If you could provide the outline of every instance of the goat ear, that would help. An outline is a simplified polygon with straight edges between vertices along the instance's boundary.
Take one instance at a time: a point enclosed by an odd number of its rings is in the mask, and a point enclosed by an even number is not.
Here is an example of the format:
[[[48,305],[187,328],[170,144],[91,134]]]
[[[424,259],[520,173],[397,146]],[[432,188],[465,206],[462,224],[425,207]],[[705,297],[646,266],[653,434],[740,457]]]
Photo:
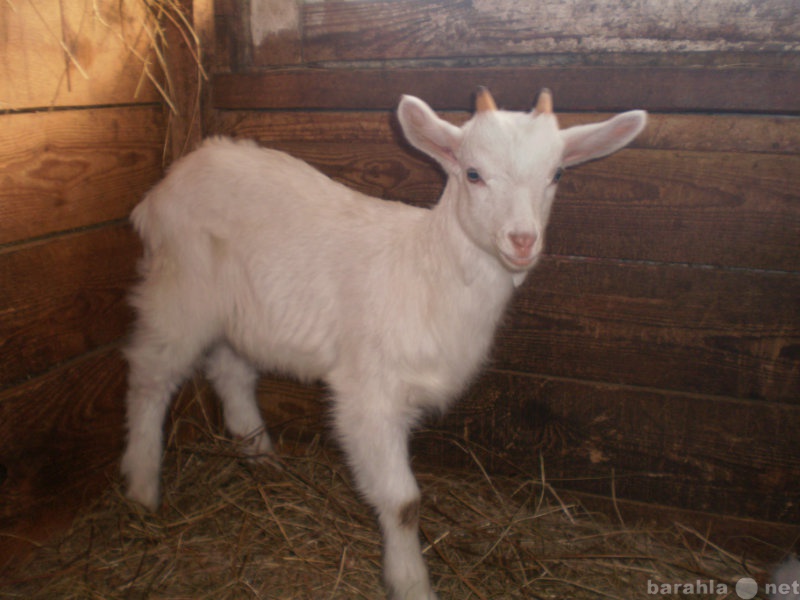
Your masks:
[[[592,124],[575,126],[562,131],[561,135],[565,145],[561,164],[566,167],[605,156],[617,151],[630,143],[645,127],[647,120],[647,112],[639,110],[635,110],[620,114],[604,122]]]
[[[425,102],[413,96],[403,95],[398,108],[398,117],[405,135],[409,142],[417,148],[437,160],[447,171],[451,171],[457,167],[456,152],[461,143],[462,133],[459,128],[439,118]]]

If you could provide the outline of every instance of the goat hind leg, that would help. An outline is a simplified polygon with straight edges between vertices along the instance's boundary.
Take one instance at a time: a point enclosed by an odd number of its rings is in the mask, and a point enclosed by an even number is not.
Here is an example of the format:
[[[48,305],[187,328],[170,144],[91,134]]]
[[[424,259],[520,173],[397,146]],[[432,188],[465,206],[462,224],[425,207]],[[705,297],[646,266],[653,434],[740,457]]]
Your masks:
[[[130,368],[126,401],[128,438],[126,448],[122,458],[121,471],[127,483],[126,496],[152,510],[157,510],[160,496],[160,475],[163,446],[163,428],[166,415],[173,394],[189,375],[202,349],[199,345],[195,346],[186,343],[184,339],[171,344],[166,342],[161,335],[148,335],[140,326],[126,352]]]
[[[241,357],[227,344],[221,343],[210,352],[206,362],[206,373],[222,402],[224,416],[227,429],[236,438],[242,441],[242,446],[245,452],[254,457],[263,457],[272,453],[273,447],[258,408],[255,391],[258,374],[256,369],[247,361]]]

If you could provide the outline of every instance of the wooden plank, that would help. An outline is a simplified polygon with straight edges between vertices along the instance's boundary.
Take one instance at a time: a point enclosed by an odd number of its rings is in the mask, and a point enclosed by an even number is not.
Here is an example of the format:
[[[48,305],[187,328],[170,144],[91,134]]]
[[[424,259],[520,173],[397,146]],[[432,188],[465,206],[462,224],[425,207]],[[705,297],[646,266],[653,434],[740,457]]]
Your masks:
[[[249,8],[250,39],[253,46],[253,65],[257,67],[266,67],[276,65],[299,64],[303,61],[303,39],[300,2],[296,0],[263,0],[256,2],[251,2]]]
[[[56,364],[118,339],[127,331],[132,317],[125,298],[135,276],[135,260],[140,251],[136,237],[127,225],[116,225],[6,250],[0,253],[0,313],[0,352],[4,357],[0,364],[0,389],[44,372]]]
[[[171,83],[170,98],[172,111],[170,115],[168,133],[165,137],[168,142],[168,150],[165,157],[168,164],[173,162],[198,146],[203,137],[202,128],[202,99],[201,86],[205,75],[203,65],[197,62],[203,60],[199,36],[196,43],[189,38],[185,23],[171,19],[164,19],[163,32],[166,47],[171,49],[166,70],[169,74],[168,78]],[[196,22],[192,10],[193,0],[179,0],[175,3],[181,6],[191,23]],[[197,1],[198,25],[202,26],[203,10],[210,10]],[[202,33],[194,31],[195,35]]]
[[[740,152],[782,154],[800,154],[800,118],[775,116],[733,115],[650,114],[647,128],[632,142],[631,147],[641,149],[716,152]],[[391,113],[356,111],[345,112],[259,111],[213,111],[207,126],[207,133],[252,138],[266,145],[285,142],[313,142],[322,144],[334,142],[352,142],[405,144],[394,114],[395,104]],[[564,128],[575,125],[600,121],[611,117],[615,113],[558,113],[559,124]],[[460,126],[470,118],[470,112],[443,112],[433,105],[440,117]],[[505,107],[502,98],[497,98],[501,108]],[[559,99],[555,97],[556,109],[560,108]]]
[[[798,156],[782,155],[668,151],[645,151],[625,150],[609,158],[577,167],[562,179],[548,234],[548,251],[557,254],[700,264],[761,269],[800,271],[800,254],[796,251],[800,235],[800,160]]]
[[[81,0],[69,1],[47,0],[34,2],[4,2],[0,4],[0,20],[4,25],[0,45],[0,110],[14,110],[68,106],[79,106],[158,101],[158,93],[143,75],[143,60],[148,59],[149,38],[142,24],[150,18],[146,3]]]
[[[216,36],[216,50],[214,58],[215,70],[237,72],[249,69],[294,64],[301,64],[303,56],[300,5],[300,0],[259,0],[255,2],[244,3],[239,0],[215,0],[214,5],[214,13]]]
[[[246,32],[244,16],[237,6],[236,0],[213,0],[214,24],[213,66],[215,72],[221,72],[236,71],[240,65],[249,65],[252,61],[251,53],[245,54],[245,51],[251,51],[250,39]]]
[[[601,383],[492,371],[486,372],[446,418],[431,424],[432,429],[418,433],[413,444],[419,461],[468,468],[473,461],[453,443],[465,439],[488,450],[477,454],[489,472],[524,473],[539,477],[543,464],[545,479],[555,487],[638,501],[738,517],[795,524],[800,522],[800,457],[796,450],[800,441],[800,405],[743,401],[719,397],[699,396]]]
[[[555,254],[794,271],[800,271],[800,255],[796,252],[800,231],[800,203],[796,202],[800,181],[800,160],[793,150],[800,140],[800,120],[794,118],[667,116],[658,114],[634,149],[569,171],[562,181],[548,234],[548,251]],[[385,115],[320,115],[298,112],[276,118],[250,113],[229,113],[213,128],[214,132],[249,136],[304,159],[335,179],[368,194],[428,205],[438,197],[443,183],[441,172],[419,153],[412,152]],[[717,153],[706,151],[708,129],[720,133]],[[584,116],[566,115],[565,125],[589,120]],[[770,153],[774,138],[779,140],[776,153]],[[702,151],[672,150],[682,146]]]
[[[161,176],[165,127],[163,112],[158,105],[132,107],[0,115],[0,126],[5,131],[0,143],[0,243],[3,244],[125,217],[148,189]]]
[[[632,4],[623,0],[598,0],[589,7],[580,3],[566,3],[559,0],[542,0],[532,3],[522,0],[489,0],[455,3],[450,0],[341,1],[305,2],[303,9],[304,57],[309,62],[356,60],[526,55],[546,53],[669,53],[745,51],[771,51],[796,52],[800,46],[800,11],[793,0],[779,0],[755,5],[747,0],[711,0],[691,6],[667,2],[648,2]]]
[[[537,374],[616,383],[687,392],[792,403],[798,403],[800,386],[800,273],[760,272],[638,262],[616,262],[547,257],[531,276],[515,302],[495,345],[494,364],[497,368]]]
[[[118,351],[110,350],[85,357],[50,372],[44,376],[0,392],[0,462],[8,472],[0,496],[0,575],[5,565],[19,558],[35,544],[46,539],[67,526],[78,509],[88,503],[106,487],[122,450],[124,405],[125,365]]]
[[[638,108],[659,112],[701,111],[800,114],[800,80],[794,70],[738,67],[723,68],[639,67],[528,67],[509,67],[368,69],[322,69],[300,68],[241,74],[217,74],[212,81],[212,103],[217,109],[271,109],[386,110],[394,108],[402,94],[412,94],[424,98],[439,110],[470,110],[472,94],[478,84],[489,86],[507,109],[529,109],[534,94],[543,87],[552,88],[561,111],[611,111]]]

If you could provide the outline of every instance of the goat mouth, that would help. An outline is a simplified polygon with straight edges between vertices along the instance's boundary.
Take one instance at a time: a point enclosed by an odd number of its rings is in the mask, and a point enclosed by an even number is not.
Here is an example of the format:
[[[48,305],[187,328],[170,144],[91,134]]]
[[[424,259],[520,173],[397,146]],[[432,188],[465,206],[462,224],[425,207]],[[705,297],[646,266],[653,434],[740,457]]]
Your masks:
[[[532,267],[538,259],[538,254],[535,253],[525,257],[521,257],[505,253],[501,251],[500,254],[503,261],[511,270],[518,271],[526,270]]]

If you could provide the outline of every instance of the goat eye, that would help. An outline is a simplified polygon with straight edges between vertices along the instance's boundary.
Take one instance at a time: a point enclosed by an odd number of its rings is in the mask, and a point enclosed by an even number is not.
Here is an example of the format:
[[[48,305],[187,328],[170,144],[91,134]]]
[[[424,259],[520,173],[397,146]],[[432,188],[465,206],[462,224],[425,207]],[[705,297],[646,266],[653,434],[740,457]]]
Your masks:
[[[466,172],[466,177],[470,183],[478,183],[482,181],[481,175],[477,170],[473,168],[469,168]]]
[[[559,182],[562,177],[564,173],[564,169],[559,167],[556,171],[553,177],[552,182],[554,184]]]

